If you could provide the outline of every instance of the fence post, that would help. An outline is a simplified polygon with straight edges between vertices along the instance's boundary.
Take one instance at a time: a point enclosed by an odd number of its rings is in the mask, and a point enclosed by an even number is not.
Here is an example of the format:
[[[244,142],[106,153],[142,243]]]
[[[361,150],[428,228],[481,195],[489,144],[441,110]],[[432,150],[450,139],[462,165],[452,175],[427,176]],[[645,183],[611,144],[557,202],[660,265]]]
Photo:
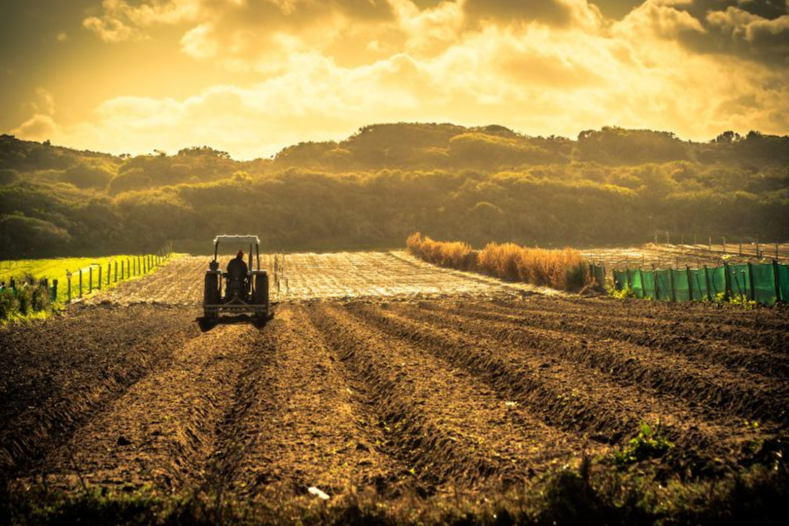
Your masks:
[[[676,302],[676,293],[674,275],[674,269],[670,268],[669,269],[670,282],[672,297],[671,296],[672,302]]]
[[[725,260],[724,263],[725,284],[724,299],[725,301],[729,301],[731,297],[731,278],[728,264]]]
[[[123,261],[121,261],[120,269],[121,271],[121,281],[125,280],[126,278],[125,262]]]
[[[81,269],[79,271],[79,298],[83,298],[83,273]]]
[[[92,294],[92,286],[93,270],[93,266],[89,267],[89,294]]]
[[[100,291],[102,288],[102,266],[100,265],[99,264],[97,268],[98,270],[98,276],[97,287]]]
[[[755,301],[755,281],[753,271],[753,266],[751,262],[748,262],[748,267],[747,265],[749,275],[750,301]],[[758,248],[757,251],[758,253]]]
[[[704,267],[705,277],[705,281],[707,292],[707,297],[708,301],[712,301],[711,290],[711,286],[708,268],[708,267],[705,263]]]
[[[67,302],[71,304],[72,298],[72,285],[71,283],[72,273],[71,273],[67,271],[66,276],[67,274]]]
[[[112,271],[112,263],[108,261],[107,283],[108,288],[109,287],[111,279]]]
[[[655,299],[660,301],[659,283],[657,269],[654,264],[653,267],[653,276],[655,292]]]
[[[693,294],[692,279],[692,275],[691,270],[689,265],[686,265],[687,278],[688,282],[689,301],[694,301]]]
[[[114,268],[115,272],[114,276],[114,282],[117,283],[118,281],[118,262],[116,261],[114,261]]]
[[[58,286],[58,281],[57,279],[53,279],[52,289],[51,294],[51,300],[54,302],[58,301],[57,300]]]
[[[773,263],[774,285],[776,297],[776,303],[778,302],[785,301],[785,299],[781,297],[780,276],[779,267],[777,259],[773,259]]]

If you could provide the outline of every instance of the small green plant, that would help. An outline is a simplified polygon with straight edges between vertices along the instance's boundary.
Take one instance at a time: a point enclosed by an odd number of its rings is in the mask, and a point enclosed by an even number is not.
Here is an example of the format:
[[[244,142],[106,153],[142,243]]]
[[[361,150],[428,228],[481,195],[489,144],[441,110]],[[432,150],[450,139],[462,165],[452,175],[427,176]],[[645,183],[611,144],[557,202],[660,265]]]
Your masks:
[[[621,290],[618,290],[612,286],[607,289],[608,295],[617,299],[635,298],[637,297],[634,290],[627,286]]]
[[[660,425],[659,421],[654,428],[647,423],[642,421],[640,425],[639,433],[635,438],[631,439],[621,451],[614,453],[614,458],[617,463],[622,464],[627,464],[653,458],[657,458],[663,455],[675,445],[660,433]]]

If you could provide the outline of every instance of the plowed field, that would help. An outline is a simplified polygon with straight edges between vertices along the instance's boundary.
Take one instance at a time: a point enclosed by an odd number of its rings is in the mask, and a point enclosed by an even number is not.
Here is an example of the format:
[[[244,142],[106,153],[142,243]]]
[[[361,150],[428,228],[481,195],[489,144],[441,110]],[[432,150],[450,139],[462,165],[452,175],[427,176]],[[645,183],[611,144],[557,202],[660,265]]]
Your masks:
[[[202,328],[197,322],[206,258],[179,258],[155,274],[120,286],[46,322],[0,329],[0,472],[12,495],[43,488],[78,493],[94,487],[109,493],[146,491],[158,495],[209,495],[219,510],[225,501],[282,510],[290,504],[334,500],[375,494],[376,502],[402,501],[449,502],[508,494],[560,470],[578,471],[585,457],[607,464],[648,422],[673,446],[655,459],[645,461],[661,480],[714,480],[748,465],[782,463],[789,421],[789,316],[784,308],[746,310],[698,304],[672,304],[541,294],[530,287],[432,267],[401,253],[289,255],[280,283],[273,319],[261,328],[243,317]]]

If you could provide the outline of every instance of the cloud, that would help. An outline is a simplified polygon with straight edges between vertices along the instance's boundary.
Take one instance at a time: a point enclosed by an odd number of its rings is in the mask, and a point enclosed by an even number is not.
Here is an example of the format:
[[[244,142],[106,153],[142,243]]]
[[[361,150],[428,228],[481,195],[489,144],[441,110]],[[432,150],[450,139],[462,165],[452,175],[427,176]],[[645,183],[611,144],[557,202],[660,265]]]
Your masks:
[[[481,23],[492,20],[496,22],[538,22],[553,26],[565,27],[571,25],[594,26],[602,16],[596,6],[588,4],[587,0],[465,0],[464,8],[472,23]]]
[[[11,134],[16,136],[21,139],[27,140],[42,141],[49,139],[57,133],[58,128],[53,118],[49,115],[36,114],[31,118],[23,123],[18,127],[12,130]]]
[[[210,9],[204,8],[212,3],[201,0],[152,0],[137,6],[130,5],[126,0],[102,0],[102,15],[89,17],[83,20],[83,27],[95,33],[105,42],[114,43],[130,40],[137,40],[147,38],[147,30],[155,25],[164,24],[176,24],[194,20],[202,16],[210,15]]]
[[[783,0],[649,0],[634,10],[618,25],[619,29],[632,33],[644,32],[677,42],[696,52],[715,54],[726,54],[775,66],[789,66],[789,3]]]

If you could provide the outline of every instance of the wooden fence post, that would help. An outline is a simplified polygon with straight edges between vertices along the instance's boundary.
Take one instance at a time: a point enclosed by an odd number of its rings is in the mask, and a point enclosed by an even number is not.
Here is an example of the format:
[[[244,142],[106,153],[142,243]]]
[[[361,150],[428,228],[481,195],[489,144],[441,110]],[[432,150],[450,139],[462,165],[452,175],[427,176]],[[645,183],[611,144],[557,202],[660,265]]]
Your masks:
[[[729,301],[731,297],[731,278],[728,264],[725,260],[724,263],[725,284],[724,299],[725,301]]]
[[[674,275],[674,269],[670,268],[669,269],[670,282],[671,290],[671,296],[672,302],[676,302],[676,293]]]
[[[92,282],[93,274],[93,268],[91,265],[89,268],[89,294],[92,294],[93,286]]]
[[[687,265],[686,268],[688,284],[689,301],[693,301],[694,300],[693,296],[692,279],[692,273],[689,265]]]
[[[753,271],[753,266],[751,262],[748,262],[747,269],[748,267],[748,273],[750,293],[750,301],[755,301],[755,281]],[[758,248],[757,251],[758,253]]]
[[[52,288],[51,298],[53,302],[57,301],[58,288],[58,284],[59,282],[57,279],[53,279]]]
[[[72,282],[71,284],[72,278],[72,273],[71,273],[67,271],[67,302],[71,304],[72,298]]]
[[[118,281],[118,261],[114,261],[114,268],[115,272],[114,276],[114,282],[117,283]]]
[[[707,292],[707,297],[708,301],[712,301],[711,290],[711,285],[708,267],[705,263],[704,267],[705,277],[705,281]]]
[[[79,271],[79,298],[83,298],[83,273],[81,269]]]
[[[779,265],[777,259],[773,259],[772,265],[773,267],[774,282],[775,296],[775,303],[785,301],[785,299],[781,297],[780,276]]]
[[[98,289],[101,290],[102,288],[102,266],[100,265],[98,265]]]

